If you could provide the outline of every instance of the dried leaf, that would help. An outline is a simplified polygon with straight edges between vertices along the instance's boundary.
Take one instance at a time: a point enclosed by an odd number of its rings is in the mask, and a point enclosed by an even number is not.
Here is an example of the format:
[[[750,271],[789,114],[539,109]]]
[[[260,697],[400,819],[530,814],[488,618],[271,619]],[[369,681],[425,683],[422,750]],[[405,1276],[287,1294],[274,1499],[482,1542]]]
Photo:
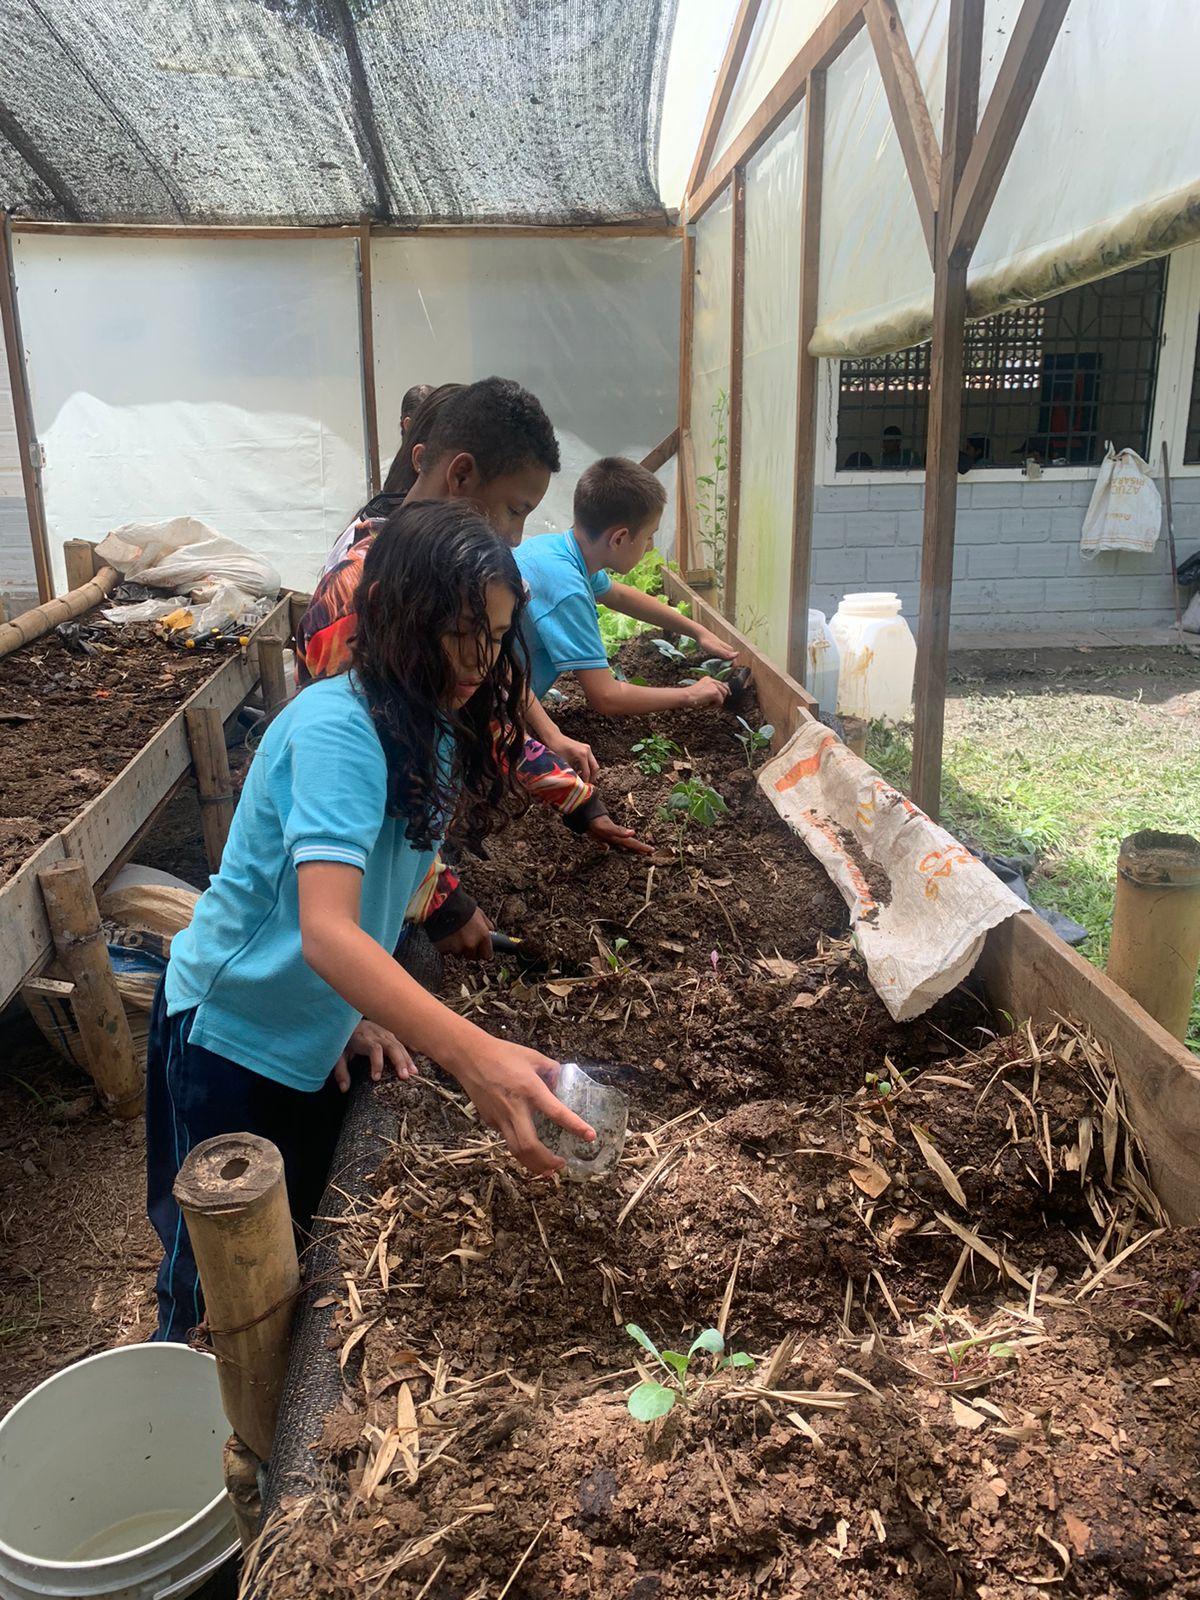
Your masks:
[[[343,1344],[339,1356],[339,1368],[344,1370],[349,1356],[355,1347],[375,1324],[375,1318],[358,1323],[351,1332]]]
[[[851,1169],[849,1175],[854,1184],[871,1199],[878,1198],[889,1186],[891,1182],[890,1174],[879,1164],[869,1159],[862,1159]]]
[[[816,993],[804,992],[797,994],[792,1003],[792,1008],[808,1009],[814,1007],[817,1001]]]
[[[985,1416],[979,1411],[961,1401],[956,1396],[950,1395],[952,1417],[956,1426],[973,1431],[983,1426],[986,1420]]]
[[[1070,1511],[1064,1511],[1063,1518],[1065,1531],[1076,1556],[1081,1557],[1085,1554],[1091,1537],[1091,1527]]]
[[[755,965],[770,975],[788,982],[800,975],[801,968],[794,962],[777,954],[773,956],[761,956],[756,959]]]
[[[914,1121],[909,1127],[923,1157],[931,1169],[939,1179],[949,1195],[965,1210],[967,1206],[966,1196],[954,1172],[938,1151],[925,1131]]]

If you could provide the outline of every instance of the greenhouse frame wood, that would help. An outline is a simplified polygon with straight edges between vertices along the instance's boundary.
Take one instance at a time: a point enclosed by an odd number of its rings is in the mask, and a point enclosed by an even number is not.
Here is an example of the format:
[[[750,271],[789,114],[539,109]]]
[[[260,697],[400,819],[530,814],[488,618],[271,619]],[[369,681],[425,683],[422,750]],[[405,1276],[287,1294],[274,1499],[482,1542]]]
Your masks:
[[[933,818],[939,814],[956,509],[958,424],[961,407],[962,351],[966,322],[966,276],[971,257],[1069,6],[1069,0],[1023,0],[981,122],[961,110],[978,104],[983,0],[950,0],[945,129],[939,146],[896,0],[837,0],[729,146],[713,163],[714,136],[706,125],[683,210],[685,228],[697,222],[732,183],[736,217],[746,164],[802,100],[824,86],[824,73],[864,27],[868,29],[925,238],[935,267],[931,364],[915,710],[913,786],[916,799]],[[815,323],[819,250],[821,145],[812,130],[824,128],[823,97],[819,114],[807,118],[802,218],[801,301],[787,666],[797,674],[805,658],[814,500],[816,361],[809,351]],[[743,250],[735,224],[732,248],[730,434],[743,404],[740,364],[742,303],[736,287]],[[730,471],[731,531],[727,540],[736,557],[738,457]],[[733,614],[736,570],[727,585],[726,608]],[[690,329],[679,359],[690,370]]]
[[[259,681],[255,640],[289,636],[289,596],[285,593],[252,634],[250,645],[228,659],[182,704],[116,776],[76,817],[39,847],[0,889],[0,1008],[7,1003],[48,958],[54,946],[38,882],[38,873],[58,862],[77,857],[85,864],[92,885],[124,859],[129,847],[162,810],[192,766],[186,721],[187,711],[212,706],[224,721],[239,707]]]
[[[1030,1020],[1037,1027],[1065,1017],[1087,1026],[1109,1051],[1126,1099],[1127,1110],[1146,1151],[1156,1193],[1174,1222],[1182,1225],[1200,1222],[1200,1061],[1107,976],[1071,949],[1032,912],[1017,914],[989,932],[974,973],[995,1011],[1007,1013],[1015,1029]],[[778,750],[816,707],[810,696],[726,619],[709,606],[674,572],[664,574],[668,597],[691,604],[692,615],[739,649],[739,661],[750,664],[762,712],[776,725],[772,748]]]

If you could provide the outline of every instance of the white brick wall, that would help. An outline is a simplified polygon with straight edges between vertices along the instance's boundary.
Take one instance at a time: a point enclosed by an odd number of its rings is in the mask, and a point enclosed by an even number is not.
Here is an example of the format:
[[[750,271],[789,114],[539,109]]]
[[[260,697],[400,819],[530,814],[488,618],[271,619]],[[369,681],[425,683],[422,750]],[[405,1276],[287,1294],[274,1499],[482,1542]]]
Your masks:
[[[1075,632],[1086,628],[1145,628],[1171,622],[1174,616],[1165,536],[1148,557],[1124,553],[1083,560],[1078,549],[1083,517],[1092,492],[1092,481],[1026,481],[1016,474],[1012,483],[959,484],[951,634],[987,631]],[[919,609],[918,585],[923,495],[921,484],[876,484],[818,487],[814,520],[812,604],[831,615],[847,588],[895,589],[914,628]],[[1179,477],[1172,484],[1179,561],[1200,547],[1200,477]]]

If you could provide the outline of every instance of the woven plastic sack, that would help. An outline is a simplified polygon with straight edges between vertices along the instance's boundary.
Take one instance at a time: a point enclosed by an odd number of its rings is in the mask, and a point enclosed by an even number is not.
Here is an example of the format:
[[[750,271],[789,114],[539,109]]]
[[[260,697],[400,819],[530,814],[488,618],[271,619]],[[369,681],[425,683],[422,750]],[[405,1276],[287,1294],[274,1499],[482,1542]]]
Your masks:
[[[976,962],[988,930],[1027,907],[971,853],[851,751],[825,725],[806,719],[783,750],[759,772],[758,783],[773,806],[822,864],[848,905],[854,935],[875,990],[895,1021],[917,1017],[965,979]]]
[[[1153,550],[1160,532],[1162,517],[1161,496],[1149,473],[1149,465],[1131,448],[1117,452],[1109,441],[1084,521],[1080,547],[1082,556],[1091,557],[1106,551],[1131,551],[1145,554]]]
[[[280,575],[270,562],[193,517],[179,517],[160,523],[128,523],[110,532],[97,548],[98,559],[115,567],[127,579],[133,579],[149,587],[193,595],[205,586],[229,581],[251,596],[276,596],[280,587]]]

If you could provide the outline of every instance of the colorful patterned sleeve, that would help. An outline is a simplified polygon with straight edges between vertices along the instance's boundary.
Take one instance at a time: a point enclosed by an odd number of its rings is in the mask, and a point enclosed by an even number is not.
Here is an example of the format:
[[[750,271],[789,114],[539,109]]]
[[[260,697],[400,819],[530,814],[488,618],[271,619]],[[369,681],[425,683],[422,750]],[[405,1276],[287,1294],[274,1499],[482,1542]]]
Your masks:
[[[537,740],[528,737],[514,775],[533,799],[559,812],[565,824],[574,832],[582,833],[593,820],[606,814],[606,809],[594,786],[583,779],[568,765],[561,761]]]
[[[348,669],[356,624],[355,604],[364,560],[374,535],[369,532],[350,547],[344,559],[323,576],[317,585],[309,605],[295,631],[295,647],[297,659],[307,681],[333,676]]]

